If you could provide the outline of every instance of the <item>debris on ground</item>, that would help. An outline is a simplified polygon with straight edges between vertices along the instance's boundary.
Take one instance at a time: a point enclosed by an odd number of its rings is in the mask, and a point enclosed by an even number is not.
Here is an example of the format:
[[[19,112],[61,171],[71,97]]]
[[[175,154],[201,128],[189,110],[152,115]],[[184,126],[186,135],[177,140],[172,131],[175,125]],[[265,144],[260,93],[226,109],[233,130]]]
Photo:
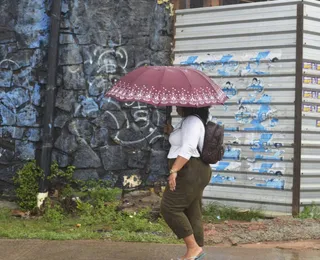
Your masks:
[[[219,244],[236,245],[274,241],[290,241],[305,240],[320,239],[320,220],[308,219],[300,219],[289,216],[285,216],[283,217],[279,217],[272,219],[264,219],[254,220],[250,222],[236,221],[229,221],[216,224],[209,223],[205,223],[204,227],[206,244]]]

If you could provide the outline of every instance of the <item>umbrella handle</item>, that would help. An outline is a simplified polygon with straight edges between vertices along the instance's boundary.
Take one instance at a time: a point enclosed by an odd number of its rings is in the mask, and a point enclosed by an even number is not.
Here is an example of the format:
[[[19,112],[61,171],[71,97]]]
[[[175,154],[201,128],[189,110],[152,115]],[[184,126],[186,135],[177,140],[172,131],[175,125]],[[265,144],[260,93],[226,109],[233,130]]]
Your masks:
[[[171,125],[172,121],[171,112],[172,112],[172,108],[171,106],[167,106],[166,109],[166,124],[167,124]]]

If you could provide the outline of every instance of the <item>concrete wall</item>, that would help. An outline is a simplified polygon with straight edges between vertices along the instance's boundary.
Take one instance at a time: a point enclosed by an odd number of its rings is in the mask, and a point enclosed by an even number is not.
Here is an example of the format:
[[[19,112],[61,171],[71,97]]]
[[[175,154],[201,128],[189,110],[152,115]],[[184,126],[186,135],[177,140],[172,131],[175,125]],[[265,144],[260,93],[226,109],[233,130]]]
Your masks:
[[[164,110],[138,103],[121,103],[104,98],[105,91],[124,74],[139,66],[150,65],[169,65],[171,61],[171,46],[173,34],[172,18],[165,4],[159,5],[153,0],[76,0],[68,1],[63,1],[60,37],[58,85],[56,98],[55,135],[53,158],[62,167],[69,165],[76,165],[75,177],[83,179],[96,178],[110,180],[115,184],[121,186],[132,186],[150,184],[160,180],[166,172],[166,152],[168,144],[163,135],[162,128],[165,117]],[[45,11],[50,8],[50,3],[43,1],[22,1],[2,0],[0,7],[1,15],[0,24],[0,137],[2,141],[6,138],[14,141],[14,149],[11,151],[2,145],[0,149],[0,190],[10,187],[11,179],[17,167],[27,160],[36,158],[38,152],[37,147],[41,147],[41,121],[45,104],[43,98],[46,81],[46,50],[48,43],[50,18]]]

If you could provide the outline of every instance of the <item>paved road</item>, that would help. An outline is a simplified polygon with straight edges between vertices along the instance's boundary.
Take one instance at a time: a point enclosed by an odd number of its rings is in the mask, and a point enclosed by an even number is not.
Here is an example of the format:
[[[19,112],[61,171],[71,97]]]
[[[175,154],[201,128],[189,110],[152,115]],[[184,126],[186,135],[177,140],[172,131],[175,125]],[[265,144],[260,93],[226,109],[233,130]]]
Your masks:
[[[6,240],[0,239],[0,260],[43,260],[47,259],[52,260],[110,260],[114,259],[121,260],[149,260],[153,259],[160,260],[169,260],[183,253],[185,247],[178,245],[169,245],[138,243],[124,243],[101,241],[53,241],[31,240]],[[301,250],[297,251],[265,248],[251,248],[229,247],[223,248],[207,247],[206,250],[207,253],[206,260],[320,260],[320,251],[314,250]]]

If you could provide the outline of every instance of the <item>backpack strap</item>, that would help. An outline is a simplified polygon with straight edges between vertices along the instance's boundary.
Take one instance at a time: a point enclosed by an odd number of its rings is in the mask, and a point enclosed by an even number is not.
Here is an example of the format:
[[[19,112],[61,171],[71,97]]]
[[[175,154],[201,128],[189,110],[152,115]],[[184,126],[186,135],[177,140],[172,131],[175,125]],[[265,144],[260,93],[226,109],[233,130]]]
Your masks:
[[[192,115],[195,116],[199,118],[202,123],[203,123],[205,129],[206,124],[205,126],[205,124],[199,115],[195,114]],[[197,148],[197,149],[201,157],[202,152],[200,150],[198,145]]]
[[[197,149],[200,155],[202,154],[202,153],[199,148],[199,146],[197,146]]]
[[[205,124],[199,115],[195,114],[191,114],[194,116],[198,117],[203,124],[205,128]]]

